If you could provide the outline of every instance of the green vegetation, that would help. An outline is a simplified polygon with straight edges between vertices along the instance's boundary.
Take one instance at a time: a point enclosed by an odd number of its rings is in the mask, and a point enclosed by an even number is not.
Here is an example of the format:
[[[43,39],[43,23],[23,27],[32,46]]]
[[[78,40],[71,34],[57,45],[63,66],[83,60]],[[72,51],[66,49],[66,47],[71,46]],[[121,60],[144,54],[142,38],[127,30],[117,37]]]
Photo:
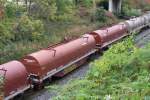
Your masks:
[[[4,77],[0,76],[0,98],[1,100],[4,96],[4,92],[3,90],[4,88],[4,83],[3,78]]]
[[[149,11],[150,9],[150,4],[146,4],[143,9],[146,11]]]
[[[135,7],[133,7],[132,2],[131,4],[130,0],[124,0],[123,3],[124,5],[122,7],[122,15],[125,16],[132,17],[133,16],[137,17],[135,16],[140,16],[142,14],[141,10]]]
[[[102,17],[105,16],[106,10],[105,10],[101,8],[99,8],[98,10],[97,8],[96,15],[97,16],[95,16],[97,20],[101,22],[102,20],[102,22],[106,22],[107,18],[108,19],[106,15],[106,17]]]
[[[150,9],[150,2],[147,0],[123,0],[122,11],[122,16],[129,16],[127,17],[139,16],[143,13],[141,12],[149,11]]]
[[[145,47],[140,49],[134,46],[132,39],[133,38],[129,38],[125,40],[112,46],[109,50],[104,53],[103,57],[95,61],[91,64],[91,68],[85,78],[81,80],[79,79],[71,81],[67,84],[65,86],[61,86],[57,87],[57,86],[53,87],[49,87],[51,91],[56,90],[55,92],[59,95],[58,96],[52,99],[57,100],[97,100],[102,99],[111,98],[111,100],[142,100],[149,97],[150,95],[150,79],[149,75],[150,71],[149,67],[150,59],[150,55],[149,50],[150,52],[150,46]]]
[[[15,25],[14,30],[15,35],[14,38],[15,36],[15,41],[28,40],[34,41],[35,40],[39,40],[43,38],[44,34],[43,35],[44,31],[44,26],[42,22],[43,21],[37,20],[33,20],[31,19],[27,16],[22,16],[19,20],[17,24]]]
[[[24,0],[23,4],[20,4],[19,0],[13,0],[13,2],[8,1],[4,0],[0,0],[0,55],[0,64],[4,63],[11,60],[18,59],[25,55],[26,54],[36,51],[42,48],[44,48],[51,44],[56,44],[54,43],[62,42],[66,37],[70,39],[71,38],[77,37],[85,33],[115,22],[117,20],[113,20],[109,17],[105,17],[106,10],[100,9],[99,11],[99,7],[95,5],[100,0],[96,0],[94,4],[93,0]],[[95,11],[96,13],[93,12]]]

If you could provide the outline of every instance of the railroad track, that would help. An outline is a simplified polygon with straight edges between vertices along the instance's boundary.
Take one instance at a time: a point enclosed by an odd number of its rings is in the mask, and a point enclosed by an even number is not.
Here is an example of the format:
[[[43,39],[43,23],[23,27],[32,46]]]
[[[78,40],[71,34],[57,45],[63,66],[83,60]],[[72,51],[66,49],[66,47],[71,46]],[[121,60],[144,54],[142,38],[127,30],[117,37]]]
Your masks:
[[[74,71],[70,73],[64,77],[60,79],[56,80],[49,84],[52,85],[63,85],[67,83],[69,81],[73,79],[79,79],[84,78],[84,77],[89,69],[89,63],[91,62],[87,63],[80,67]],[[27,93],[25,93],[23,97],[22,96],[21,100],[52,100],[49,98],[52,98],[56,94],[49,92],[47,89],[43,89],[43,90],[36,92],[31,91]],[[150,43],[150,28],[145,30],[144,30],[138,34],[136,35],[134,40],[135,44],[139,47],[143,47],[147,44]],[[98,59],[100,56],[97,55],[94,59]],[[14,99],[16,100],[20,100],[20,98],[16,98],[18,99]],[[29,98],[26,98],[27,97]]]
[[[150,28],[148,29],[143,31],[135,37],[135,44],[139,47],[143,47],[148,43],[150,43]]]

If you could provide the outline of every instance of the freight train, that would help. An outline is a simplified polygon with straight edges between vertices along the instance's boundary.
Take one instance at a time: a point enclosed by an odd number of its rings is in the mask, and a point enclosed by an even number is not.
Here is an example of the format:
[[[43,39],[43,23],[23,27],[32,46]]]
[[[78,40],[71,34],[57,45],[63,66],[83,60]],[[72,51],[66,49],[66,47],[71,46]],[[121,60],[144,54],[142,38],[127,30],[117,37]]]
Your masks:
[[[53,76],[62,77],[69,72],[75,69],[84,63],[85,63],[88,58],[91,55],[107,46],[116,41],[122,39],[122,38],[131,34],[131,32],[138,31],[142,29],[142,28],[149,27],[150,25],[150,14],[145,14],[145,15],[125,21],[110,27],[109,28],[101,29],[88,33],[82,36],[81,37],[66,43],[58,44],[59,45],[49,46],[48,48],[40,50],[31,54],[24,56],[22,59],[18,60],[11,61],[7,63],[0,65],[0,75],[2,75],[4,79],[4,88],[3,88],[5,96],[5,100],[8,100],[21,93],[22,93],[27,90],[33,88],[37,88],[41,87],[44,81],[45,80],[50,78]]]

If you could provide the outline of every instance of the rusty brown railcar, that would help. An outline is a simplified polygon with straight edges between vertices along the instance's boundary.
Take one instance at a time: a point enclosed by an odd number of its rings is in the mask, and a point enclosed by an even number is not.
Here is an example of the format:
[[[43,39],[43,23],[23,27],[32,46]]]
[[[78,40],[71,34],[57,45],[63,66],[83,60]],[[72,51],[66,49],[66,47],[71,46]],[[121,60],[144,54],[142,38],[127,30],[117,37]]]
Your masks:
[[[126,24],[122,23],[115,25],[111,27],[107,28],[103,30],[97,30],[90,33],[91,34],[93,35],[96,41],[96,44],[100,46],[101,48],[110,44],[113,42],[118,40],[127,35],[128,35],[127,31],[127,27]]]
[[[21,62],[17,61],[12,61],[7,63],[6,63],[2,65],[0,65],[0,74],[3,78],[4,76],[4,94],[6,98],[6,100],[11,98],[16,95],[22,93],[26,90],[30,88],[30,86],[28,80],[28,74],[25,67]]]
[[[28,55],[21,60],[21,61],[26,67],[29,72],[29,73],[34,74],[38,76],[43,79],[45,79],[62,70],[79,61],[83,59],[88,56],[94,52],[95,52],[95,47],[96,43],[94,37],[91,35],[85,34],[87,35],[83,35],[82,37],[64,44],[57,46],[53,48],[49,47],[51,48],[44,49],[34,53]]]

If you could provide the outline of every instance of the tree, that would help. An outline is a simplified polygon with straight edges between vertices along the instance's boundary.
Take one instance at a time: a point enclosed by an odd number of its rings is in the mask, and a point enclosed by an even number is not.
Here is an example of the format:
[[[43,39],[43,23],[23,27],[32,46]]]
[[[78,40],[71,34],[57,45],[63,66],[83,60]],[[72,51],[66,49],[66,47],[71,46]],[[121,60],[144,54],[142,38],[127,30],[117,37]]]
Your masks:
[[[15,34],[15,41],[20,40],[29,40],[34,41],[32,40],[37,40],[41,39],[44,35],[43,36],[44,30],[44,26],[42,22],[43,21],[37,20],[33,20],[31,19],[27,16],[22,16],[17,24],[14,28]]]
[[[52,21],[65,20],[70,19],[70,18],[73,14],[74,4],[73,0],[35,0],[33,1],[36,7],[35,7],[36,9],[32,11],[35,11],[35,16],[37,16],[41,18],[46,19],[47,21],[51,20]]]
[[[78,5],[80,0],[74,0],[76,7]]]
[[[0,0],[0,19],[2,19],[4,14],[4,6],[7,0]]]
[[[66,13],[72,13],[73,5],[73,1],[71,0],[57,0],[56,5],[57,3],[57,14],[66,14],[64,13],[68,14]]]
[[[0,76],[0,100],[3,100],[4,96],[4,78],[1,74]],[[2,70],[1,69],[1,71],[2,71]]]
[[[7,1],[8,0],[0,0],[0,7],[4,7],[4,6]]]
[[[53,20],[55,16],[57,8],[56,5],[56,0],[35,0],[33,1],[34,3],[37,7],[35,14],[37,16],[42,18],[46,18],[48,22],[50,18],[51,19]]]
[[[93,0],[93,21],[95,21],[96,8],[96,2],[97,1]]]

